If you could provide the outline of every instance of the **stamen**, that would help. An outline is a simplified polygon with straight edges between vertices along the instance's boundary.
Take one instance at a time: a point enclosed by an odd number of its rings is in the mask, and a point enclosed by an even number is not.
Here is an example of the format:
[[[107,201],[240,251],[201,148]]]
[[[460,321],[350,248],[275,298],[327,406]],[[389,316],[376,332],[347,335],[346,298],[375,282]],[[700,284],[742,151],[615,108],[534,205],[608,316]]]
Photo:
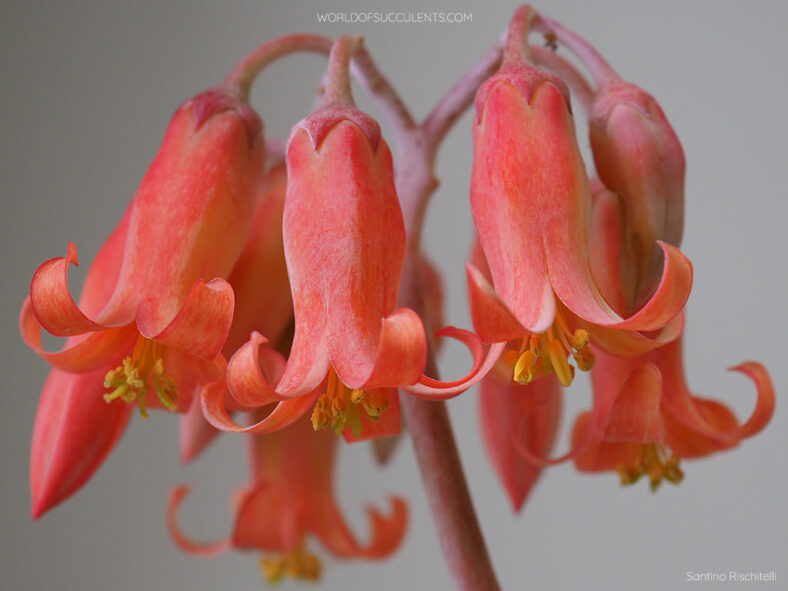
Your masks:
[[[617,469],[622,485],[630,485],[638,481],[641,476],[645,475],[649,478],[651,491],[655,493],[664,479],[676,485],[683,480],[683,473],[679,467],[680,458],[675,454],[668,456],[667,451],[663,445],[651,443],[641,445],[638,459],[631,466],[620,465]]]
[[[527,384],[541,375],[555,373],[562,385],[569,386],[573,380],[576,368],[569,363],[569,355],[573,356],[578,370],[589,371],[593,368],[595,360],[594,354],[589,346],[590,337],[586,330],[580,329],[571,332],[559,306],[553,325],[545,333],[531,334],[523,339],[518,350],[513,348],[507,351],[503,357],[504,362],[512,368],[514,381],[521,384]]]
[[[146,338],[139,336],[132,355],[123,359],[122,365],[106,373],[103,386],[111,391],[104,395],[104,400],[108,403],[116,399],[129,403],[137,402],[140,414],[144,418],[148,418],[146,403],[146,398],[149,388],[149,379],[152,384],[157,397],[168,410],[173,411],[177,410],[177,384],[174,378],[165,374],[165,369],[162,357],[162,346]]]
[[[370,420],[377,421],[388,408],[389,404],[387,399],[370,391],[359,389],[349,389],[338,377],[335,371],[332,367],[329,372],[326,384],[326,391],[317,399],[311,418],[313,429],[318,430],[330,426],[339,436],[348,426],[356,437],[360,435],[363,427],[361,409]]]
[[[260,557],[259,566],[263,576],[269,584],[277,584],[287,577],[297,580],[315,582],[319,580],[322,572],[322,564],[319,558],[307,550],[303,541],[292,552],[271,556]]]

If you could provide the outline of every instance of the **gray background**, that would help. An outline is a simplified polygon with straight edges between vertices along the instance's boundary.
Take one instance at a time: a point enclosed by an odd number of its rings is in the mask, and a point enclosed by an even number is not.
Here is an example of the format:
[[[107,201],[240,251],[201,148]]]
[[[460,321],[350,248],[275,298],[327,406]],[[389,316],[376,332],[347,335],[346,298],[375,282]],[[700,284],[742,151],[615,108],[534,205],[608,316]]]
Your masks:
[[[90,261],[119,216],[153,156],[175,105],[221,79],[237,59],[260,43],[289,32],[364,33],[370,51],[419,115],[492,45],[516,5],[510,4],[333,0],[325,3],[240,1],[6,2],[0,7],[0,173],[2,208],[2,355],[0,589],[258,589],[261,585],[254,555],[239,553],[203,560],[186,556],[171,545],[162,520],[168,489],[185,480],[197,486],[183,513],[185,528],[195,537],[212,538],[227,532],[229,492],[246,480],[241,440],[226,436],[195,465],[184,468],[178,464],[176,420],[160,413],[147,422],[135,419],[110,460],[80,493],[36,524],[29,518],[28,463],[30,432],[46,365],[22,345],[15,323],[32,273],[44,259],[63,254],[68,240],[76,241],[83,261]],[[727,400],[742,417],[752,408],[753,390],[746,379],[723,370],[745,359],[758,359],[770,368],[779,394],[785,392],[786,289],[785,241],[786,101],[784,2],[661,1],[657,2],[554,0],[540,7],[593,41],[622,74],[656,95],[682,140],[688,160],[685,250],[697,268],[686,335],[689,382],[695,391]],[[614,475],[587,476],[566,465],[551,470],[533,493],[522,515],[514,517],[482,451],[476,419],[476,395],[472,391],[449,403],[474,498],[504,589],[667,589],[705,585],[685,583],[686,571],[744,569],[777,570],[779,588],[788,579],[786,529],[786,414],[781,404],[768,430],[735,451],[685,465],[686,481],[651,494],[645,485],[622,489]],[[382,501],[390,491],[410,498],[411,522],[405,542],[394,558],[380,564],[328,562],[322,587],[329,589],[450,588],[450,578],[441,558],[409,442],[405,443],[387,470],[374,471],[367,447],[343,447],[338,477],[339,496],[350,521],[363,536],[362,504]],[[471,227],[467,196],[470,160],[470,118],[467,114],[450,136],[437,165],[442,184],[430,208],[425,246],[445,271],[449,322],[468,326],[462,265]],[[282,135],[307,111],[323,61],[313,56],[298,56],[270,68],[255,86],[254,103],[264,117],[269,136]],[[316,10],[391,10],[458,10],[474,13],[472,25],[319,25]],[[570,416],[590,403],[586,379],[580,379],[567,395]],[[459,348],[446,349],[444,371],[458,373],[465,360]],[[566,447],[566,423],[559,446]]]

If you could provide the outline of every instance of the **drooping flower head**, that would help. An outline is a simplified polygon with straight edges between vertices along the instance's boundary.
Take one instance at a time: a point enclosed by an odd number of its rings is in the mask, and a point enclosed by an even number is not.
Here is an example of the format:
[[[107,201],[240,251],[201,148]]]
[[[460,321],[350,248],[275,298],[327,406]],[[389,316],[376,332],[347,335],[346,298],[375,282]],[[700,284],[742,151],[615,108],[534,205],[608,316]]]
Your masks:
[[[356,108],[349,93],[348,63],[353,40],[344,37],[335,43],[331,56],[328,87],[321,107],[294,126],[289,138],[286,157],[288,175],[283,224],[284,246],[294,305],[295,325],[293,344],[281,378],[274,382],[261,368],[265,363],[260,357],[272,355],[259,349],[268,340],[258,333],[235,354],[228,367],[228,388],[237,402],[250,409],[278,402],[278,406],[259,424],[239,428],[222,409],[224,397],[218,386],[203,393],[203,401],[208,419],[219,429],[262,432],[289,424],[314,405],[312,419],[315,430],[328,427],[352,440],[396,433],[400,427],[397,387],[406,387],[427,396],[446,397],[462,391],[461,382],[444,384],[425,377],[427,342],[423,324],[414,310],[397,307],[398,290],[405,254],[405,228],[395,188],[391,153],[376,121]],[[474,344],[475,364],[470,376],[479,374],[481,346]],[[468,333],[454,329],[447,333],[471,343]]]
[[[247,234],[251,209],[264,155],[260,120],[247,104],[222,87],[199,94],[179,107],[169,126],[162,145],[118,227],[103,246],[88,273],[78,307],[71,297],[67,280],[68,266],[77,263],[76,247],[70,243],[67,256],[48,260],[37,269],[19,319],[24,341],[59,371],[80,373],[76,377],[54,371],[45,388],[36,420],[31,468],[34,515],[38,515],[76,490],[75,482],[84,483],[111,449],[128,415],[117,408],[118,400],[136,403],[144,417],[151,406],[184,412],[203,383],[216,379],[223,369],[214,362],[227,336],[233,313],[233,291],[224,279],[237,258]],[[43,350],[40,329],[68,339],[63,349],[54,353]],[[64,389],[63,399],[57,399],[56,387]],[[89,375],[97,384],[86,383]]]
[[[679,314],[690,292],[692,272],[690,263],[675,247],[659,243],[665,256],[662,278],[652,298],[626,320],[610,306],[597,286],[589,262],[590,185],[577,144],[567,88],[558,77],[533,65],[525,39],[532,16],[529,6],[520,9],[513,20],[501,69],[480,88],[476,97],[477,118],[474,127],[474,160],[471,184],[471,204],[479,240],[490,267],[492,286],[472,264],[468,266],[471,310],[476,331],[485,342],[521,341],[522,345],[513,364],[515,379],[526,383],[544,371],[555,372],[564,386],[572,381],[574,369],[567,360],[570,353],[581,369],[589,369],[594,361],[587,344],[595,339],[596,331],[613,328],[617,338],[606,338],[606,346],[620,350],[630,340],[626,332],[660,330]]]
[[[309,419],[305,417],[286,428],[267,435],[248,435],[252,477],[250,486],[237,495],[233,532],[227,540],[209,544],[192,543],[181,531],[176,520],[177,509],[188,492],[188,487],[180,487],[172,492],[167,520],[173,539],[182,549],[196,554],[211,555],[233,548],[258,550],[264,553],[259,565],[268,582],[278,582],[286,577],[313,581],[319,578],[322,569],[320,559],[307,549],[308,536],[314,535],[323,547],[336,557],[347,558],[382,559],[396,550],[404,535],[407,519],[407,506],[401,498],[391,497],[391,514],[385,515],[373,508],[368,509],[371,528],[370,542],[361,544],[347,525],[334,497],[333,480],[338,439],[328,431],[314,432]]]

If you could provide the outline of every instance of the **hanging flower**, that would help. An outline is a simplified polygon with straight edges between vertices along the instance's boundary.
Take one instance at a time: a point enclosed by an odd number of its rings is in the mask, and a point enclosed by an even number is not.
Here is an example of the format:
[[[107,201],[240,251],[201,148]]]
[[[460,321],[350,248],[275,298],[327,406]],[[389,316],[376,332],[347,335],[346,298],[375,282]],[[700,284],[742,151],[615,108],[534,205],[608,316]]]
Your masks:
[[[190,489],[184,486],[175,489],[171,495],[168,513],[168,524],[174,540],[184,550],[195,554],[212,555],[234,548],[241,549],[256,549],[264,553],[259,565],[267,581],[274,583],[287,577],[313,581],[319,578],[322,568],[320,558],[307,549],[308,536],[314,535],[323,547],[338,558],[382,559],[394,552],[403,538],[407,519],[407,506],[401,498],[391,497],[391,514],[385,515],[374,509],[368,509],[371,528],[371,540],[366,544],[360,543],[347,525],[337,505],[333,491],[333,478],[338,439],[327,431],[314,432],[309,420],[305,417],[286,428],[267,435],[248,435],[252,472],[252,484],[237,495],[233,532],[227,540],[209,544],[198,544],[191,541],[182,533],[176,518],[178,508]]]

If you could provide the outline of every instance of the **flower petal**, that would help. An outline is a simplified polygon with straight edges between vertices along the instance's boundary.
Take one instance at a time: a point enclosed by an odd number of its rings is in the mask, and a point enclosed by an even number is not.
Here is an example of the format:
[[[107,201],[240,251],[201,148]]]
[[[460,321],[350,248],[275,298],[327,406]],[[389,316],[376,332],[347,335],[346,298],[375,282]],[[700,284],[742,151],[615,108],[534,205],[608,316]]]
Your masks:
[[[654,363],[646,363],[636,367],[629,375],[621,388],[616,395],[604,428],[603,437],[605,441],[616,442],[661,443],[664,439],[664,426],[661,413],[662,387],[662,374]],[[593,371],[598,371],[596,366]]]
[[[513,315],[507,306],[499,297],[482,272],[470,263],[466,263],[466,270],[468,282],[470,310],[474,329],[484,343],[504,342],[524,337],[528,332]]]
[[[745,374],[754,381],[757,391],[757,398],[754,410],[747,421],[735,427],[721,429],[719,425],[710,422],[698,406],[698,399],[692,396],[685,382],[681,354],[681,341],[677,341],[656,351],[654,355],[662,371],[665,385],[665,397],[663,403],[666,412],[674,419],[696,433],[724,442],[735,442],[760,432],[768,423],[773,415],[775,406],[775,394],[773,384],[765,367],[756,362],[747,362],[730,369]]]
[[[108,404],[102,399],[105,368],[91,372],[79,374],[69,374],[56,369],[52,370],[44,386],[36,415],[31,452],[30,479],[32,498],[32,514],[35,519],[73,494],[86,483],[101,465],[121,436],[129,418],[132,406],[125,404]]]
[[[41,264],[36,271],[31,282],[30,295],[30,303],[39,322],[47,331],[56,336],[72,336],[94,331],[102,330],[104,326],[86,316],[75,303],[69,291],[67,275],[69,264],[78,265],[77,250],[75,245],[69,241],[66,257],[59,257],[50,259]]]
[[[134,325],[106,329],[70,338],[62,350],[55,352],[49,352],[43,349],[41,338],[42,327],[34,313],[29,297],[24,302],[20,315],[20,331],[24,341],[31,349],[56,368],[71,372],[84,372],[116,363],[131,349],[137,337],[138,333]]]
[[[361,374],[347,376],[341,373],[342,364],[332,356],[332,361],[339,377],[349,388],[360,387],[367,389],[415,384],[423,373],[426,364],[427,350],[426,334],[420,318],[414,311],[407,308],[402,308],[382,319],[376,360],[368,377]],[[337,349],[344,355],[345,349]],[[360,378],[363,382],[357,383]]]
[[[249,341],[239,348],[230,360],[227,373],[227,385],[234,399],[243,406],[250,407],[257,407],[291,398],[280,394],[275,391],[274,386],[281,378],[286,366],[286,362],[280,354],[269,347],[262,347],[269,342],[265,337],[255,331],[251,336]]]
[[[327,549],[339,557],[361,557],[371,559],[384,558],[395,551],[403,539],[407,523],[407,504],[402,498],[390,496],[391,511],[388,517],[372,507],[367,508],[371,529],[370,541],[365,545],[361,545],[349,528],[332,498],[328,499],[326,503],[317,507],[317,511],[311,511],[311,522],[316,535]]]
[[[229,394],[224,380],[208,383],[201,391],[201,401],[203,413],[207,421],[217,429],[228,432],[264,434],[269,433],[288,426],[295,422],[313,407],[320,393],[320,389],[316,389],[311,393],[277,403],[273,410],[266,416],[258,422],[248,426],[238,425],[231,417],[226,407],[226,398]]]
[[[183,501],[190,491],[190,486],[182,485],[172,490],[168,503],[166,515],[167,525],[171,536],[176,545],[184,551],[194,555],[209,556],[214,556],[222,553],[228,550],[232,546],[230,538],[210,543],[199,543],[191,541],[181,530],[177,522],[177,512]]]
[[[596,434],[592,412],[586,412],[579,415],[576,420],[572,432],[572,447],[576,452],[573,457],[575,466],[578,470],[594,472],[603,471],[613,471],[622,466],[634,465],[639,459],[641,444],[624,442],[620,443],[614,442],[604,442]]]
[[[403,389],[422,398],[436,400],[444,400],[455,396],[463,392],[484,378],[492,369],[504,350],[506,343],[495,343],[490,345],[485,358],[482,343],[475,334],[465,330],[450,326],[442,329],[435,334],[439,336],[448,336],[461,341],[469,348],[474,360],[472,368],[464,378],[448,382],[444,382],[423,375],[417,384],[402,387]]]
[[[280,552],[291,552],[298,546],[303,536],[303,527],[299,522],[298,503],[288,502],[288,491],[283,488],[284,483],[272,483],[264,482],[255,486],[241,500],[236,517],[236,522],[232,537],[232,544],[238,548],[250,548]]]
[[[226,280],[216,278],[207,283],[199,280],[193,285],[180,309],[172,319],[160,332],[155,332],[159,322],[155,318],[155,299],[146,299],[141,303],[137,316],[137,325],[141,334],[146,337],[168,346],[180,349],[207,360],[213,360],[220,352],[229,332],[233,317],[234,299],[232,288]]]
[[[549,376],[526,385],[521,385],[511,380],[503,383],[489,375],[481,382],[479,404],[482,431],[488,454],[516,512],[520,511],[531,489],[539,477],[542,468],[522,459],[511,440],[518,437],[526,448],[541,456],[546,455],[552,447],[558,427],[561,411],[561,392],[556,376]]]

